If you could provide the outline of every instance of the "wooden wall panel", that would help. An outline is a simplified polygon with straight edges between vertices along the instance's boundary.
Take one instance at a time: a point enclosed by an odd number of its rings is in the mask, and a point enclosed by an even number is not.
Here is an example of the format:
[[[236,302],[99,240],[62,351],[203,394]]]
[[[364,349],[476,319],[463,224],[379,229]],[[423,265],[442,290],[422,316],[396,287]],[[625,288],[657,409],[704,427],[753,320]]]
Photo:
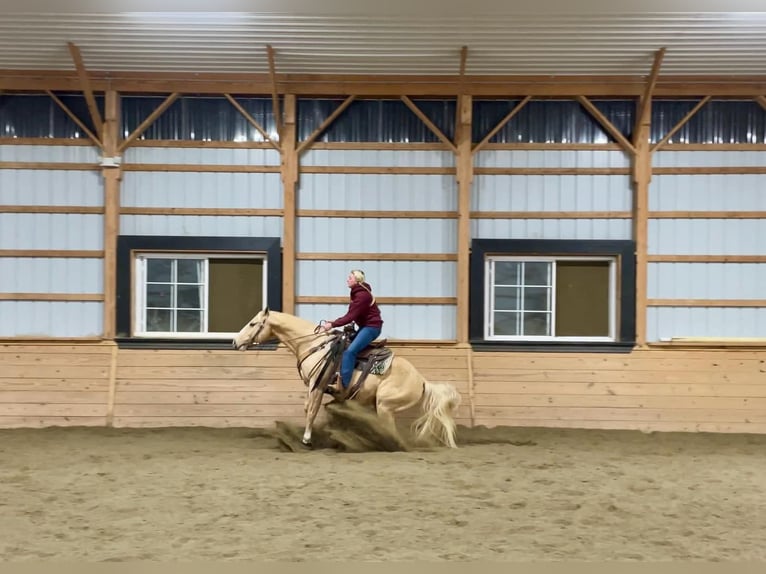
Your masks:
[[[474,353],[474,374],[476,424],[488,425],[637,429],[651,431],[766,432],[766,350],[690,350],[646,349],[627,354],[517,353]]]
[[[615,429],[637,429],[645,431],[735,432],[766,433],[766,354],[765,350],[646,349],[624,354],[600,353],[480,352],[471,354],[464,347],[394,346],[395,353],[412,361],[429,381],[454,383],[463,398],[457,421],[462,425]],[[271,427],[277,419],[302,425],[304,388],[297,375],[294,357],[285,349],[253,351],[127,350],[106,343],[12,344],[0,345],[0,428],[22,427],[104,425],[127,427],[201,426]],[[414,409],[404,416],[405,423],[418,414]],[[110,377],[113,372],[114,386],[110,395]]]
[[[0,428],[60,426],[105,426],[108,398],[109,372],[112,345],[106,344],[10,344],[0,345]]]

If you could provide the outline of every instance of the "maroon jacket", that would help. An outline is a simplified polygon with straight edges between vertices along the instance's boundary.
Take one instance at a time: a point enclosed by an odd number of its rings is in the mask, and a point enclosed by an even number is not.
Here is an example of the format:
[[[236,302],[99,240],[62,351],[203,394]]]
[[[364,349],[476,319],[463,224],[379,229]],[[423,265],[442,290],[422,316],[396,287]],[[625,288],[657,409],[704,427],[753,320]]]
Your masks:
[[[383,323],[377,303],[373,303],[373,298],[370,292],[371,288],[368,283],[352,285],[350,292],[350,300],[349,308],[346,314],[330,323],[334,327],[341,327],[354,321],[361,328],[366,326],[382,328]]]

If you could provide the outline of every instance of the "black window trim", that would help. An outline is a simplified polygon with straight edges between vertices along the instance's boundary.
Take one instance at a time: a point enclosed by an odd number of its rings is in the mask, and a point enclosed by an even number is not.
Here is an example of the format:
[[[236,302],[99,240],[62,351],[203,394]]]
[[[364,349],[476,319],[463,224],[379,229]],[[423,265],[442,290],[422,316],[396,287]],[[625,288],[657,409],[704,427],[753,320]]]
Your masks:
[[[280,237],[258,237],[198,236],[194,237],[176,236],[163,236],[121,235],[117,239],[116,310],[116,332],[115,341],[120,348],[185,349],[231,349],[231,341],[226,339],[206,338],[168,338],[134,337],[130,334],[133,312],[133,257],[136,252],[151,251],[164,253],[183,252],[197,252],[211,254],[218,252],[225,254],[264,254],[267,266],[267,303],[270,309],[281,310],[282,302],[282,259]],[[260,349],[275,349],[277,344],[261,345]],[[243,317],[243,326],[247,319]]]
[[[534,239],[487,239],[477,238],[472,240],[469,275],[470,282],[469,295],[469,342],[475,351],[494,351],[525,350],[587,352],[591,351],[622,352],[633,349],[635,344],[636,274],[635,241],[630,240],[556,240]],[[506,255],[529,257],[540,256],[548,257],[561,256],[604,256],[617,258],[617,275],[618,287],[617,308],[618,312],[617,341],[612,342],[530,341],[497,341],[484,339],[485,260],[487,256],[501,256]]]

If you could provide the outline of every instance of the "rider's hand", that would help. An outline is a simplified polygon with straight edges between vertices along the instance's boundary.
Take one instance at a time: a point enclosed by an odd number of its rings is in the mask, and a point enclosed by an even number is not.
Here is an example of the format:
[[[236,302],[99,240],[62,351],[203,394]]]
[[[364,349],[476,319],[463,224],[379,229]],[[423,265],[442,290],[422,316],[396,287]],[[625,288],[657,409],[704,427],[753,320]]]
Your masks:
[[[332,329],[332,322],[330,321],[325,320],[322,325],[322,328],[326,331],[328,331]]]

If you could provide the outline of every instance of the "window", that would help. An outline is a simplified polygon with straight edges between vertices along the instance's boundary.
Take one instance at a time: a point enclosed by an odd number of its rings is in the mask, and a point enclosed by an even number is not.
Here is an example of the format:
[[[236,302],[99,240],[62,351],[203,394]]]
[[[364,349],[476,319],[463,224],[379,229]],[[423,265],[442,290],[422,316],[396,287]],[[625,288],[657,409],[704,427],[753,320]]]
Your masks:
[[[474,239],[471,247],[470,332],[472,344],[481,346],[549,344],[559,346],[566,344],[580,348],[584,345],[632,346],[635,339],[635,255],[632,241],[501,240],[491,239]]]
[[[118,342],[125,344],[141,344],[187,341],[194,345],[205,342],[226,345],[247,321],[266,305],[275,310],[281,309],[282,285],[280,238],[119,236],[117,252],[117,294],[116,327]]]
[[[224,336],[229,338],[237,333],[247,319],[264,307],[266,264],[263,256],[212,256],[201,254],[171,254],[137,253],[135,257],[135,282],[134,331],[136,336]]]
[[[492,340],[532,340],[615,341],[615,280],[616,258],[526,258],[498,256],[486,258],[486,301],[485,338]]]

